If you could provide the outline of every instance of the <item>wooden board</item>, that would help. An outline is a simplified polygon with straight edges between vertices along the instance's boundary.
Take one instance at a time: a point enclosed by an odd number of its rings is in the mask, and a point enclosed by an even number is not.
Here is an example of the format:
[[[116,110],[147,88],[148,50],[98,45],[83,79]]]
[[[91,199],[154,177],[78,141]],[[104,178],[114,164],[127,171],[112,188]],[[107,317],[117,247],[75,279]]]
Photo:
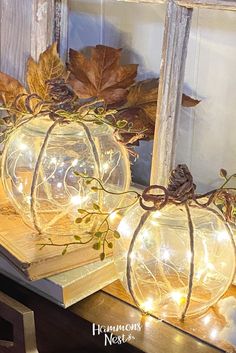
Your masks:
[[[192,10],[176,5],[173,1],[169,1],[166,16],[161,65],[159,88],[158,93],[157,114],[154,139],[151,180],[151,184],[156,184],[165,185],[168,180],[170,171],[175,167],[175,155],[179,120],[183,87],[184,76],[188,42],[192,15]]]
[[[172,1],[181,6],[191,8],[205,8],[222,10],[231,11],[236,11],[236,2],[233,0],[174,0]],[[116,1],[128,2],[143,3],[147,3],[162,4],[168,2],[168,0],[118,0]]]
[[[58,40],[59,44],[59,48],[63,58],[65,58],[67,53],[68,17],[68,7],[67,0],[0,0],[0,7],[0,70],[9,74],[24,82],[25,69],[26,61],[30,55],[36,59],[38,58],[40,53],[46,49],[51,44],[53,40]]]
[[[204,315],[198,316],[191,318],[186,318],[184,322],[174,319],[170,319],[166,320],[167,323],[172,325],[181,330],[217,348],[231,353],[236,352],[236,348],[225,342],[221,340],[219,334],[222,329],[227,326],[227,324],[222,316],[218,312],[216,306],[209,309]],[[103,291],[133,306],[135,306],[130,296],[124,289],[120,282],[118,280],[112,284],[104,288]],[[225,297],[232,296],[236,297],[236,287],[232,286],[224,296]],[[147,315],[147,321],[150,319]]]

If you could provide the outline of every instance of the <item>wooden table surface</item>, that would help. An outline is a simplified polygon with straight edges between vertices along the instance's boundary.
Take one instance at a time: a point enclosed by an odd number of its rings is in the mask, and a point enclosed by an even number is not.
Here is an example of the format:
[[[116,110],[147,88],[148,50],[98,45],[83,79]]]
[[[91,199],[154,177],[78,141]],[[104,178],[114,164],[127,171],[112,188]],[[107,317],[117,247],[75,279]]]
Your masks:
[[[171,325],[160,321],[150,316],[142,317],[139,311],[126,302],[119,299],[115,298],[117,294],[125,300],[125,293],[114,293],[122,290],[118,282],[94,294],[66,310],[61,308],[4,277],[0,275],[0,290],[8,294],[34,311],[35,315],[37,341],[39,353],[83,353],[121,352],[174,353],[215,353],[224,351],[216,348],[176,328]],[[92,323],[103,325],[125,325],[128,323],[141,323],[142,325],[142,330],[133,332],[134,339],[129,344],[115,345],[104,347],[104,335],[96,336],[92,336]],[[1,336],[2,331],[0,322],[0,339],[6,338]],[[130,300],[127,296],[126,301]]]

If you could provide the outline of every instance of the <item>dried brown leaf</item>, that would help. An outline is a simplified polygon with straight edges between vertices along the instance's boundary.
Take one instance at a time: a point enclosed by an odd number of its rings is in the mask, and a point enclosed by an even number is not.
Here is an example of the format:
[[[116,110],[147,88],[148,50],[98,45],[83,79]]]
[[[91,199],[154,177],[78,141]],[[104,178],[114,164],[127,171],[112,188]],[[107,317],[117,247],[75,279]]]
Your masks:
[[[98,45],[91,49],[91,57],[87,58],[81,53],[72,49],[70,51],[70,67],[71,73],[69,81],[72,87],[80,98],[95,98],[104,99],[106,104],[117,104],[125,101],[128,93],[127,88],[134,83],[134,80],[137,74],[137,65],[128,65],[122,66],[120,63],[121,49],[116,49],[102,45]]]
[[[118,117],[128,121],[128,122],[133,124],[133,129],[138,130],[146,130],[142,139],[148,140],[153,138],[155,125],[157,104],[158,91],[159,83],[159,79],[148,79],[137,83],[130,87],[126,103],[120,110]],[[184,94],[183,93],[182,105],[186,107],[193,107],[199,103],[199,101],[192,98]],[[124,134],[122,136],[126,141]]]
[[[193,98],[184,94],[183,93],[182,100],[182,105],[185,107],[194,107],[201,102],[200,101],[200,100],[193,99]]]
[[[26,78],[30,93],[39,95],[43,100],[47,101],[51,101],[50,93],[49,88],[47,81],[57,79],[63,79],[67,78],[67,72],[64,64],[61,60],[57,51],[57,45],[58,44],[54,43],[45,51],[40,55],[38,63],[31,57],[29,58],[27,66],[27,73]]]
[[[26,92],[24,88],[20,82],[14,78],[4,73],[0,72],[0,99],[6,106],[10,108],[15,101],[15,100],[18,95],[26,93]]]

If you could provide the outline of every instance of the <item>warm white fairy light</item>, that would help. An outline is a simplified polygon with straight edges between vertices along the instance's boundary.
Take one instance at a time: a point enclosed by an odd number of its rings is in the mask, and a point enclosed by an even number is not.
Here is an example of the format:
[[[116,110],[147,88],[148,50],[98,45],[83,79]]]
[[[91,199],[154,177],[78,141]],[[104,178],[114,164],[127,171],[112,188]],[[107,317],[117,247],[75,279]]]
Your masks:
[[[179,305],[183,304],[186,300],[185,296],[183,296],[183,294],[181,292],[177,291],[173,291],[171,294],[171,298]]]
[[[211,263],[209,263],[211,262],[207,263],[207,268],[210,270],[214,271],[215,270],[215,266]]]
[[[135,260],[137,257],[135,253],[133,251],[129,256],[131,260]]]
[[[216,234],[218,241],[222,242],[228,239],[228,233],[226,231],[222,231],[220,232],[216,232]]]
[[[123,219],[119,225],[118,230],[119,233],[124,237],[128,237],[130,236],[132,231],[131,228],[127,222]]]
[[[161,258],[163,261],[167,261],[170,259],[171,253],[170,255],[170,250],[166,249],[164,249],[161,253]]]
[[[149,298],[141,304],[142,311],[143,310],[146,312],[148,312],[152,310],[153,308],[153,299],[151,298]]]
[[[15,207],[27,224],[39,232],[44,234],[71,235],[77,234],[78,226],[74,221],[78,216],[78,208],[85,209],[89,212],[93,210],[93,204],[98,204],[103,212],[110,212],[117,209],[124,198],[123,193],[129,189],[130,179],[130,170],[129,157],[125,147],[118,143],[113,133],[113,129],[105,125],[103,129],[93,124],[84,125],[71,122],[62,127],[56,124],[51,130],[52,120],[47,116],[37,116],[14,130],[7,140],[2,157],[2,172],[4,189]],[[86,182],[82,175],[87,175],[100,180],[105,189],[116,191],[121,196],[114,196],[104,191],[91,192],[91,186],[98,186],[94,181],[93,185]],[[90,222],[86,223],[86,230],[95,230],[95,223],[99,216],[93,215]],[[81,177],[75,174],[75,170],[81,173]]]
[[[211,318],[211,317],[212,316],[208,315],[206,316],[202,319],[202,320],[205,325],[206,325],[210,322]]]
[[[142,232],[141,236],[143,240],[150,238],[149,237],[149,233],[146,229],[146,231]]]
[[[115,210],[114,212],[111,212],[109,216],[109,218],[112,222],[113,221],[117,218],[118,214]]]
[[[72,166],[75,167],[78,163],[78,159],[74,159],[72,163]]]
[[[55,157],[51,158],[50,163],[52,164],[56,164],[57,163],[57,159],[58,158]]]
[[[214,329],[211,330],[210,335],[211,340],[212,339],[216,339],[218,335],[218,330],[214,328]]]
[[[20,143],[19,148],[22,152],[23,151],[27,150],[27,148],[28,148],[26,144],[22,143]]]
[[[23,184],[24,183],[20,183],[18,187],[17,188],[20,193],[24,192],[23,191],[23,187],[24,189]]]
[[[74,205],[80,205],[82,203],[83,199],[80,195],[74,195],[76,196],[72,196],[71,199],[71,203]]]
[[[150,295],[155,295],[152,311],[156,316],[163,317],[163,310],[167,317],[174,317],[179,318],[183,315],[193,315],[203,312],[210,306],[215,304],[224,291],[229,285],[233,276],[235,260],[230,234],[227,230],[226,225],[222,222],[212,213],[203,210],[192,208],[191,213],[194,226],[194,252],[190,247],[190,238],[186,214],[184,208],[176,206],[163,208],[154,222],[152,213],[140,212],[140,206],[136,205],[121,221],[120,228],[129,227],[125,237],[121,232],[121,238],[117,245],[121,244],[120,249],[123,255],[123,249],[129,249],[130,242],[135,238],[133,245],[136,257],[135,261],[131,262],[132,273],[131,282],[133,292],[139,304],[146,301]],[[116,260],[118,267],[123,268],[124,278],[127,272],[126,261],[119,262],[119,252]],[[221,233],[221,239],[225,236],[225,241],[221,242],[215,234],[225,229],[225,233]],[[189,292],[189,284],[190,272],[193,273],[192,291]],[[206,326],[210,318],[205,318],[202,324]],[[213,238],[214,242],[209,240]]]
[[[25,199],[27,204],[31,204],[31,196],[26,196]]]
[[[101,169],[102,167],[103,172],[107,172],[110,168],[110,164],[107,162],[106,162],[102,165]]]
[[[193,255],[191,251],[187,251],[187,252],[186,256],[188,261],[191,262]]]
[[[152,217],[152,218],[156,218],[154,219],[160,218],[161,214],[161,212],[157,210],[158,211],[153,212]]]

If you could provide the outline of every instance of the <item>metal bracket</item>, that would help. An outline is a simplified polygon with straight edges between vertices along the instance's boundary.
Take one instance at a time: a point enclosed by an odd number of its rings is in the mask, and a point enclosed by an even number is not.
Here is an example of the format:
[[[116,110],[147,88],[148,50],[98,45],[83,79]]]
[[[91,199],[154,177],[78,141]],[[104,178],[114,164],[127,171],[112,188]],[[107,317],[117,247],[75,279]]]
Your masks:
[[[36,342],[35,329],[34,314],[31,310],[15,300],[0,292],[0,317],[7,321],[13,325],[13,342],[7,341],[0,341],[0,353],[38,353]]]

